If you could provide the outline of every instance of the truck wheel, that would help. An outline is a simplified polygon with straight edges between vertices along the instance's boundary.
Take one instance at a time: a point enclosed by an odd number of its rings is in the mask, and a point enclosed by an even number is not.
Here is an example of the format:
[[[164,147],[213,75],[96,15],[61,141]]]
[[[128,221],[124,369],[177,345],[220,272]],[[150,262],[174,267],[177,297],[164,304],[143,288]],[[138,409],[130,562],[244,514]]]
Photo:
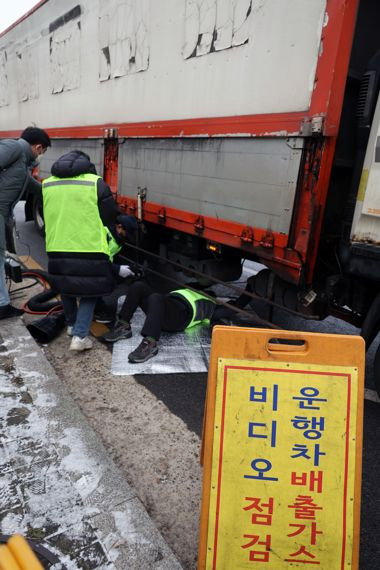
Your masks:
[[[374,360],[373,368],[374,380],[375,388],[380,398],[380,343],[377,349]]]
[[[36,229],[39,234],[39,235],[43,236],[45,235],[45,231],[43,213],[42,200],[40,196],[36,196],[34,199],[33,204],[33,214],[34,224]]]

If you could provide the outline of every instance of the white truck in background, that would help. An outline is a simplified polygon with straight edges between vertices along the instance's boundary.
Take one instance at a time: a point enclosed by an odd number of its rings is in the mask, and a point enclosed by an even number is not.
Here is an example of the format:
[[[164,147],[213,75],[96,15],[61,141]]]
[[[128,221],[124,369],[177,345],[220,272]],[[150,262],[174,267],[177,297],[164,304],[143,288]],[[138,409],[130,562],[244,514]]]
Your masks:
[[[0,35],[0,137],[16,137],[31,122],[48,131],[53,142],[40,167],[40,177],[49,175],[51,163],[73,147],[87,151],[126,212],[136,215],[149,227],[150,247],[156,253],[210,276],[229,281],[240,277],[242,259],[254,259],[268,267],[249,283],[253,292],[301,313],[324,317],[331,313],[360,327],[368,347],[380,329],[380,101],[380,13],[377,0],[128,0],[41,0],[34,9]],[[29,196],[26,203],[27,214],[41,223],[38,196]],[[380,385],[380,351],[374,363]]]

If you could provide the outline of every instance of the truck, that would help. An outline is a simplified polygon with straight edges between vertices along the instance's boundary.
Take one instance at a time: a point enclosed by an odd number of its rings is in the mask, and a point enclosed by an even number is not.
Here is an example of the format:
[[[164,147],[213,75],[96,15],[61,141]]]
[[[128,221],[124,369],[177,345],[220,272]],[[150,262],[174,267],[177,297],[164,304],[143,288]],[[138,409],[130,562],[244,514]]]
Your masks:
[[[32,123],[47,130],[53,142],[40,167],[39,177],[48,177],[52,163],[61,155],[76,147],[88,153],[124,211],[137,217],[149,228],[151,251],[209,278],[227,281],[239,279],[243,259],[256,260],[266,267],[250,280],[250,291],[300,314],[322,318],[332,314],[359,327],[369,348],[380,328],[380,35],[380,14],[377,0],[81,0],[43,0],[0,35],[0,137],[18,137],[22,129]],[[26,196],[26,215],[42,227],[41,199],[37,196]],[[380,349],[375,357],[375,377],[380,387]]]

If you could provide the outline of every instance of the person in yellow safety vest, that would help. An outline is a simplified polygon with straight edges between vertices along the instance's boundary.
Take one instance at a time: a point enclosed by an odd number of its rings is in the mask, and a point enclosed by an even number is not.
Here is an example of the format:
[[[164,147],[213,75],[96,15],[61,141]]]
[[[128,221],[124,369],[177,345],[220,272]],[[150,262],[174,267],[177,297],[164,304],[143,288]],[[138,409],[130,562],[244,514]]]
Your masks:
[[[128,355],[129,361],[133,363],[142,363],[158,354],[158,343],[161,331],[174,332],[179,332],[200,323],[208,325],[216,307],[216,301],[201,293],[186,288],[173,291],[166,295],[155,292],[145,281],[135,281],[128,289],[126,298],[120,312],[119,319],[111,330],[102,336],[102,340],[109,343],[132,337],[130,322],[137,308],[141,307],[146,317],[141,333],[144,338],[137,348]]]
[[[107,238],[111,262],[114,262],[115,257],[119,254],[123,247],[129,243],[135,244],[136,240],[136,235],[138,227],[136,217],[124,214],[117,216],[116,223],[107,228]]]
[[[51,170],[52,176],[44,180],[42,184],[43,207],[45,224],[46,246],[48,257],[48,270],[52,288],[60,293],[68,328],[68,334],[73,337],[70,346],[71,351],[80,351],[92,348],[92,341],[88,336],[96,302],[98,298],[111,292],[114,287],[114,277],[107,237],[107,227],[112,227],[122,213],[118,208],[109,188],[102,178],[96,174],[96,170],[88,155],[81,151],[75,150],[60,157],[53,165]]]
[[[113,272],[115,280],[114,289],[110,295],[105,295],[98,299],[94,311],[94,318],[97,322],[108,323],[115,321],[114,314],[117,309],[112,307],[115,297],[121,289],[126,285],[125,278],[134,277],[135,273],[128,264],[127,266],[123,259],[118,257],[121,251],[129,257],[128,244],[135,244],[137,235],[138,224],[134,216],[124,214],[118,216],[115,224],[106,229],[110,259],[113,264]]]

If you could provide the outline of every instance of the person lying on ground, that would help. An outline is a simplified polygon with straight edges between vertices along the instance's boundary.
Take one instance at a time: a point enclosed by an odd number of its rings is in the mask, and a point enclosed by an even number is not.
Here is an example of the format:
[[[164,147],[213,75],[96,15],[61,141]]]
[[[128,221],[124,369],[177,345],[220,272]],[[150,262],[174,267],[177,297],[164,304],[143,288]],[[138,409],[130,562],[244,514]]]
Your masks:
[[[165,261],[152,259],[148,259],[142,263],[132,263],[129,267],[140,281],[143,277],[144,282],[148,284],[153,291],[165,295],[179,288],[175,283],[178,278],[178,272],[175,272],[170,264]],[[134,276],[131,276],[126,279],[116,278],[115,287],[111,294],[102,297],[97,304],[94,316],[94,320],[100,323],[105,323],[114,326],[119,308],[119,298],[126,296]],[[115,261],[119,261],[117,257]],[[139,260],[141,262],[141,256]]]
[[[127,356],[130,363],[142,363],[158,354],[158,347],[161,331],[172,332],[181,332],[199,323],[209,323],[216,307],[216,301],[201,293],[186,288],[173,291],[165,295],[154,291],[145,281],[136,281],[129,286],[126,298],[121,309],[118,321],[112,329],[100,338],[104,341],[110,343],[133,336],[130,323],[137,308],[141,307],[146,316],[141,333],[143,339],[136,349]]]

